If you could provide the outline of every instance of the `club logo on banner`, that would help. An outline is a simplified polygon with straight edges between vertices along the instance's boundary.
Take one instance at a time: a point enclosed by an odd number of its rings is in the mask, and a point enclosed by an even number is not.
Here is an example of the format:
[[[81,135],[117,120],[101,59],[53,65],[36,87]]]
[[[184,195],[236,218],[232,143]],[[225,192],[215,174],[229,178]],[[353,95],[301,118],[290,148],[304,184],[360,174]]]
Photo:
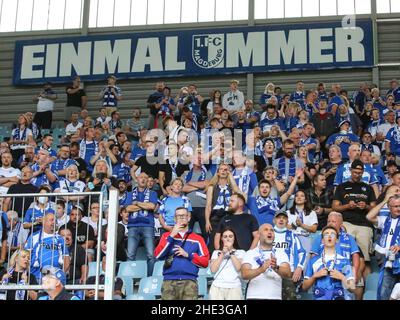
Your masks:
[[[224,34],[204,34],[200,35],[193,35],[192,50],[192,55],[194,63],[198,66],[205,69],[209,69],[214,68],[223,67],[224,55]]]

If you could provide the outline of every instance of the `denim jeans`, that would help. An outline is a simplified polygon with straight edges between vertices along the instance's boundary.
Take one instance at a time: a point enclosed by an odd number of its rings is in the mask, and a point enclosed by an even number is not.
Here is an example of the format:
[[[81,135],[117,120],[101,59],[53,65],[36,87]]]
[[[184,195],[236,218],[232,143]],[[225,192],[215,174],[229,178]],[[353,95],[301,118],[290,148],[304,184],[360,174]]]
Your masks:
[[[380,290],[380,299],[378,300],[390,300],[390,297],[393,289],[396,283],[400,281],[400,275],[393,275],[393,273],[392,269],[386,268],[385,267],[384,271],[382,283],[379,289],[378,287],[378,290]],[[379,298],[379,293],[378,296]]]
[[[143,240],[144,246],[146,251],[148,270],[148,276],[152,276],[155,261],[154,254],[154,227],[129,227],[128,234],[128,261],[134,261],[136,258],[137,249],[141,240]]]

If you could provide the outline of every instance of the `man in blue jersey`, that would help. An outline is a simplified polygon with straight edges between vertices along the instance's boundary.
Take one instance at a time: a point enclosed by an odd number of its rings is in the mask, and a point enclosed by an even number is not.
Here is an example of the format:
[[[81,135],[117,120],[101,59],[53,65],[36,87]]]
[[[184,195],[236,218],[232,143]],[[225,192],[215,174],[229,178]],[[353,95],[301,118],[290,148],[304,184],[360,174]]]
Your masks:
[[[31,273],[35,275],[37,279],[41,279],[40,269],[46,266],[51,266],[68,271],[70,264],[70,258],[68,248],[65,244],[63,237],[55,232],[55,222],[56,220],[54,212],[46,212],[43,218],[43,229],[29,236],[25,245],[25,249],[30,250],[31,254]]]
[[[54,139],[52,135],[50,134],[45,134],[43,137],[41,146],[36,148],[35,153],[36,154],[41,150],[47,150],[49,153],[50,158],[50,162],[54,161],[56,159],[57,155],[56,149],[55,151],[52,147],[52,146]]]
[[[38,150],[38,156],[37,160],[31,167],[33,171],[32,184],[38,187],[45,184],[53,184],[58,180],[58,176],[51,170],[49,152],[46,150]]]
[[[304,107],[305,103],[305,97],[306,97],[304,89],[304,85],[303,81],[297,81],[296,86],[296,91],[295,91],[291,94],[289,99],[291,102],[295,102],[299,103],[302,108]]]
[[[87,170],[89,174],[93,171],[93,167],[91,163],[90,162],[93,157],[98,153],[99,149],[99,145],[97,141],[96,142],[94,138],[95,136],[95,132],[93,127],[87,127],[85,130],[84,138],[80,142],[79,153],[79,157],[82,158],[85,162],[87,166]]]
[[[359,141],[359,137],[352,133],[349,133],[350,123],[350,121],[346,120],[344,120],[339,123],[340,132],[332,135],[327,139],[326,146],[328,150],[331,145],[335,144],[339,146],[341,150],[343,160],[347,160],[348,158],[348,154],[349,146],[350,146],[352,142],[357,142]]]
[[[101,99],[102,101],[102,105],[106,108],[107,112],[107,116],[110,116],[112,112],[117,110],[118,102],[122,100],[123,98],[122,91],[120,87],[116,86],[117,78],[113,75],[109,75],[107,78],[107,84],[98,95],[100,101]]]
[[[234,179],[239,188],[244,194],[249,196],[252,195],[257,188],[257,177],[255,173],[246,165],[246,157],[242,151],[236,150],[233,153],[233,163],[234,169],[232,173]]]
[[[157,196],[156,192],[152,191],[147,188],[148,181],[148,177],[146,173],[142,172],[137,179],[138,186],[132,190],[132,194],[131,197],[132,201],[126,208],[129,213],[128,228],[128,260],[133,262],[136,258],[136,255],[140,240],[143,241],[147,256],[148,270],[148,276],[152,275],[155,260],[153,255],[154,249],[154,216],[153,214],[157,204]]]
[[[384,266],[381,268],[377,296],[378,300],[389,300],[392,291],[395,285],[399,281],[400,273],[400,196],[397,189],[391,189],[386,195],[383,201],[367,213],[367,219],[374,224],[375,227],[382,230],[382,234],[379,240],[375,245],[375,251],[385,256]],[[390,210],[390,214],[387,216],[379,216],[379,213],[386,203]]]
[[[304,146],[307,148],[308,152],[308,157],[310,161],[310,162],[314,162],[314,158],[317,146],[317,140],[311,136],[315,130],[314,127],[312,123],[306,123],[303,127],[303,128],[300,141],[300,146]]]
[[[61,269],[50,266],[42,268],[41,275],[42,273],[42,284],[47,295],[39,297],[38,301],[39,300],[81,300],[77,296],[66,292],[64,286],[66,283],[66,275]]]
[[[261,114],[260,121],[260,126],[263,134],[266,135],[271,131],[271,127],[274,125],[278,125],[283,131],[284,127],[284,119],[280,117],[279,116],[275,106],[273,104],[269,103],[266,107],[266,111]]]
[[[324,247],[323,251],[318,255],[310,259],[307,265],[306,272],[302,288],[305,292],[314,285],[313,291],[315,301],[316,300],[345,300],[345,288],[353,292],[355,288],[355,283],[350,261],[338,252],[337,252],[335,247],[338,236],[337,230],[333,227],[327,225],[322,231],[322,235]]]
[[[400,162],[400,123],[399,118],[400,120],[400,115],[398,112],[396,115],[396,122],[394,126],[390,129],[386,135],[385,142],[385,147],[386,153],[394,153],[396,156],[396,162],[399,166]]]
[[[292,231],[287,229],[288,220],[288,216],[286,211],[275,213],[274,223],[275,239],[273,245],[276,252],[282,252],[288,256],[292,275],[291,279],[283,279],[282,290],[283,300],[296,300],[295,290],[296,292],[295,284],[301,280],[306,260],[306,253],[298,237]]]
[[[75,165],[75,161],[74,160],[70,158],[70,146],[68,145],[62,145],[58,153],[58,157],[56,160],[51,163],[51,171],[55,173],[58,177],[59,178],[65,178],[65,176],[67,172],[67,168],[71,165]]]

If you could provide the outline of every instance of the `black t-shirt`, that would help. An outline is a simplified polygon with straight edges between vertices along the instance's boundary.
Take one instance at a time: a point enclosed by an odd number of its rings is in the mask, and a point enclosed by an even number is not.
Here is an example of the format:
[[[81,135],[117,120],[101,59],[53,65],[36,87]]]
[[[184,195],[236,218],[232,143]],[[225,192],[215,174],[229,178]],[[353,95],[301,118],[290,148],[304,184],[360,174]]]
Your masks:
[[[22,274],[23,273],[14,271],[12,274],[11,278],[8,278],[8,284],[18,284],[21,279]],[[6,300],[15,300],[16,294],[16,290],[7,290],[6,296]],[[28,275],[28,279],[29,283],[24,283],[26,284],[33,285],[37,285],[38,283],[36,277],[32,274]],[[3,268],[0,272],[0,282],[3,277],[7,272],[7,270]],[[24,300],[27,300],[27,296],[28,292],[26,290]]]
[[[343,165],[344,161],[342,161],[339,163],[333,164],[332,162],[328,161],[329,162],[325,162],[320,169],[320,173],[324,174],[330,170],[332,168],[336,167],[336,170],[342,163]],[[336,174],[331,174],[326,178],[327,186],[328,187],[333,187]]]
[[[165,188],[170,185],[170,184],[172,180],[173,167],[170,165],[168,160],[166,161],[167,163],[166,164],[162,164],[159,166],[159,170],[164,172],[165,174],[165,182],[163,187]],[[183,176],[182,175],[183,173],[190,170],[189,165],[185,165],[181,164],[178,160],[178,164],[175,167],[174,166],[177,177]]]
[[[77,159],[72,159],[74,160],[77,167],[78,167],[78,171],[79,173],[83,171],[87,171],[87,165],[84,159],[80,158],[75,158]]]
[[[366,202],[368,205],[372,202],[377,201],[373,190],[368,184],[361,182],[355,183],[348,181],[336,187],[337,188],[333,200],[337,200],[341,202],[342,205],[348,204],[351,201],[357,202],[362,201]],[[366,218],[368,211],[367,209],[362,210],[362,209],[357,208],[352,210],[347,210],[342,212],[344,221],[360,226],[372,226],[370,222]]]
[[[70,89],[75,89],[71,86],[70,86],[66,88],[67,96],[67,101],[66,105],[67,107],[69,106],[82,107],[82,100],[81,98],[86,95],[85,91],[82,89],[73,94],[68,94],[67,90]]]
[[[76,223],[69,221],[66,225],[62,225],[59,230],[61,230],[65,228],[70,230],[72,234],[72,242],[75,243],[75,236],[77,236],[77,245],[81,245],[86,243],[86,241],[92,241],[90,240],[96,241],[96,240],[93,227],[82,221],[79,222],[77,228],[76,227]]]
[[[126,253],[126,245],[125,232],[125,228],[122,224],[118,223],[117,228],[117,242],[116,255],[116,259],[119,261],[126,261],[127,258]],[[102,239],[106,239],[106,231],[108,226],[104,225],[103,227],[102,225]],[[102,250],[101,253],[101,259],[104,255],[103,251]]]
[[[67,281],[72,283],[72,282],[75,278],[75,284],[77,284],[77,279],[78,281],[81,277],[82,273],[81,272],[81,267],[86,264],[86,253],[84,248],[78,245],[76,249],[73,247],[69,247],[69,254],[71,259],[70,262],[69,277],[69,281]],[[75,266],[75,275],[74,272],[74,264]],[[77,258],[74,260],[75,256]]]
[[[11,198],[11,201],[8,209],[13,210],[17,212],[19,217],[21,218],[23,213],[25,213],[28,209],[34,200],[34,199],[35,198],[31,197],[22,198],[24,197],[19,197],[17,198]],[[7,194],[32,193],[38,193],[38,188],[30,183],[28,184],[17,183],[17,184],[11,186],[8,191]]]
[[[217,232],[220,233],[227,227],[231,227],[235,231],[239,248],[235,249],[241,249],[246,251],[250,249],[253,240],[253,236],[252,232],[257,231],[259,227],[258,223],[255,217],[250,214],[244,213],[239,215],[229,214],[225,215],[220,222],[218,227]]]
[[[154,164],[150,164],[147,160],[146,156],[141,156],[135,161],[135,165],[141,168],[141,172],[144,172],[149,176],[155,179],[158,179],[158,177],[160,166],[158,163]]]

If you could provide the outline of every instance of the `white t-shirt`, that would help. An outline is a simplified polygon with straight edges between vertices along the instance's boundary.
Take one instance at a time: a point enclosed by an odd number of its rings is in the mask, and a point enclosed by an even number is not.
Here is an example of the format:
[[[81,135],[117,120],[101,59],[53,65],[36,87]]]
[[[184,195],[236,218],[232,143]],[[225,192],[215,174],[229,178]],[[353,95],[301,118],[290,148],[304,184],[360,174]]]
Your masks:
[[[54,106],[55,102],[53,100],[41,97],[38,98],[37,108],[37,112],[41,112],[52,111],[54,110]]]
[[[57,228],[59,228],[64,225],[65,225],[69,222],[70,218],[69,215],[65,214],[60,218],[57,218],[57,220],[56,224]]]
[[[227,109],[230,113],[236,112],[244,106],[244,96],[242,92],[238,90],[234,91],[230,91],[225,94],[222,101],[223,108]]]
[[[79,122],[78,123],[75,127],[72,123],[69,123],[66,127],[66,135],[71,135],[75,134],[77,130],[83,126],[83,124]]]
[[[397,283],[394,287],[391,294],[391,299],[398,300],[400,300],[400,283]]]
[[[100,123],[102,125],[109,123],[112,119],[112,118],[108,116],[104,119],[103,119],[100,117],[99,117],[96,119],[96,123]]]
[[[18,177],[20,180],[21,176],[21,171],[18,169],[11,167],[8,168],[0,167],[0,177],[3,178]],[[0,187],[0,194],[7,194],[9,187],[1,186]]]
[[[240,271],[236,271],[231,259],[224,259],[221,264],[217,272],[215,273],[214,278],[213,285],[220,288],[234,288],[241,287]],[[243,250],[236,250],[234,255],[239,259],[242,260],[246,252]],[[215,250],[212,255],[211,260],[216,260],[220,254],[224,254],[219,250]]]
[[[385,246],[386,252],[381,252],[378,250],[381,254],[385,254],[388,253],[394,232],[397,225],[398,221],[399,218],[393,219],[392,217],[391,222],[391,224],[389,233],[386,240]],[[388,217],[384,216],[378,216],[378,223],[377,228],[379,229],[383,229],[384,227],[385,222]]]
[[[249,281],[247,291],[247,299],[273,299],[282,300],[282,280],[281,276],[272,270],[267,270],[263,273],[254,278]],[[243,259],[242,266],[245,264],[250,264],[252,269],[256,269],[260,266],[257,261],[259,258],[263,261],[270,259],[272,251],[270,250],[265,251],[260,249],[261,248],[257,247],[253,249],[246,252]],[[287,255],[280,252],[275,252],[276,259],[279,266],[284,263],[289,263]]]
[[[16,137],[15,137],[17,129],[18,128],[14,128],[12,131],[12,138],[15,140],[22,140],[22,138],[25,142],[27,140],[29,136],[33,136],[33,133],[31,129],[27,128],[24,130],[20,130],[19,133],[20,134]],[[11,151],[12,150],[25,149],[25,146],[26,148],[27,144],[14,144],[10,146]],[[24,132],[25,130],[25,135],[24,136]]]
[[[61,193],[80,193],[85,191],[86,185],[85,183],[79,180],[72,182],[66,179],[64,179],[59,182],[59,189]]]
[[[316,214],[315,211],[311,211],[309,215],[305,215],[303,212],[299,212],[295,211],[296,212],[295,214],[291,214],[289,210],[287,210],[288,217],[288,221],[289,225],[293,225],[292,224],[296,225],[296,220],[299,216],[300,217],[305,225],[311,226],[315,224],[318,224],[318,219]],[[304,229],[300,227],[297,227],[297,228],[293,230],[296,235],[299,235],[307,237],[311,234],[310,233]]]
[[[84,216],[86,217],[83,217],[81,221],[82,221],[90,225],[94,230],[94,232],[97,236],[98,222],[94,222],[91,218]],[[107,221],[106,219],[102,219],[102,226],[107,225]]]

